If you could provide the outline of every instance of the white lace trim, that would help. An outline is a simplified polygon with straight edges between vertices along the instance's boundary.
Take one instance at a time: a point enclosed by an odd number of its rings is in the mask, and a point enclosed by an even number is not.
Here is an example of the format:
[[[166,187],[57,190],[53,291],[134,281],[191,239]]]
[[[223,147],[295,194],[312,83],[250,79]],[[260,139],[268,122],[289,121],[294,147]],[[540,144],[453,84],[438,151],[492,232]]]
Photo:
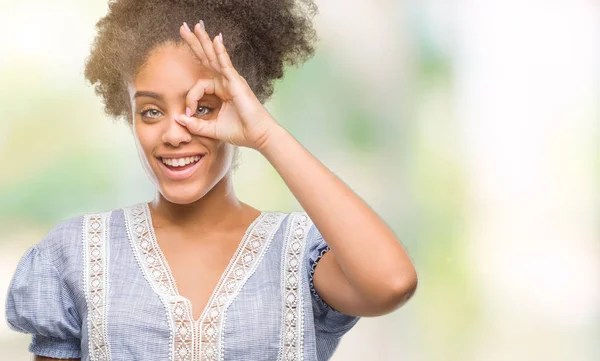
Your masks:
[[[209,301],[207,307],[199,320],[199,326],[201,330],[201,361],[224,361],[224,344],[223,333],[227,308],[239,293],[243,286],[256,269],[270,245],[274,235],[285,215],[281,213],[270,212],[262,214],[248,230],[232,259],[234,261],[229,264]]]
[[[208,301],[198,321],[193,319],[191,302],[179,294],[175,281],[156,239],[151,222],[151,216],[147,203],[142,203],[125,209],[127,227],[131,244],[141,269],[154,290],[163,300],[172,321],[172,361],[224,361],[224,347],[223,332],[226,311],[247,280],[254,272],[269,246],[275,232],[284,218],[284,214],[275,212],[263,213],[249,227],[236,251]]]
[[[193,361],[194,337],[194,329],[191,309],[182,297],[179,297],[174,280],[167,265],[166,260],[158,247],[149,216],[146,209],[147,204],[143,203],[124,208],[124,212],[128,236],[134,255],[143,274],[153,290],[158,294],[169,316],[170,324],[170,337],[169,344],[172,351],[170,361]]]
[[[280,353],[278,359],[288,361],[302,361],[303,357],[304,315],[302,289],[302,268],[307,234],[312,222],[305,212],[295,212],[290,215],[285,242],[282,278],[282,294],[284,302],[282,335]]]
[[[109,224],[111,212],[85,215],[83,222],[83,273],[84,292],[88,310],[87,322],[88,326],[88,344],[90,361],[111,361],[111,355],[106,326],[108,306],[107,302],[108,284],[108,270]]]

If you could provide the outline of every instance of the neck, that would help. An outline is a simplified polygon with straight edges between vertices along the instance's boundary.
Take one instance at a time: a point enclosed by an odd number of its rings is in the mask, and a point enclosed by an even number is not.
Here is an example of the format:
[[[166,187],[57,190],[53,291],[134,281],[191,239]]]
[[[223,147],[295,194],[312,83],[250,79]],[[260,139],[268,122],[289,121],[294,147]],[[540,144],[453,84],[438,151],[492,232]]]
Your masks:
[[[229,172],[207,193],[199,199],[189,204],[179,204],[170,202],[158,191],[154,200],[149,205],[155,225],[155,227],[173,227],[182,228],[194,232],[216,227],[224,226],[239,218],[243,210],[244,204],[237,199],[233,187],[231,173]]]

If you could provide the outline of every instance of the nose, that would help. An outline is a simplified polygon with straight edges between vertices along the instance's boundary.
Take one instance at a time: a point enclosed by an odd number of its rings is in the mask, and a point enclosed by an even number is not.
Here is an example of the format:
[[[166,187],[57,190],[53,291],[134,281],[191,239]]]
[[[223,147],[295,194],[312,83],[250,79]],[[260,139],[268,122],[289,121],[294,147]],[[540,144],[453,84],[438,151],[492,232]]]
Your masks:
[[[170,144],[174,147],[178,147],[182,143],[188,143],[192,140],[192,136],[188,129],[178,123],[175,119],[176,115],[172,115],[166,125],[163,131],[161,142]]]

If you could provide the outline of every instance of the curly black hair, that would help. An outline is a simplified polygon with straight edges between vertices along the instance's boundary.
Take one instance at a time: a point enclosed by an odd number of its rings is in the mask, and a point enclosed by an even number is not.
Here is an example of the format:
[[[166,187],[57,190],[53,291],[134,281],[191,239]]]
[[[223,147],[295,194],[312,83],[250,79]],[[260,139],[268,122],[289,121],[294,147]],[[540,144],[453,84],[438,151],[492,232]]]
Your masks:
[[[193,25],[202,19],[211,38],[222,32],[234,67],[244,77],[259,100],[263,103],[273,94],[273,81],[283,77],[285,65],[299,66],[314,55],[317,36],[311,20],[318,12],[313,0],[110,0],[108,14],[99,20],[96,26],[98,32],[85,65],[84,77],[95,87],[95,93],[103,99],[106,114],[115,118],[125,118],[131,125],[131,113],[127,85],[147,59],[152,49],[166,43],[184,43],[178,32],[183,21]]]

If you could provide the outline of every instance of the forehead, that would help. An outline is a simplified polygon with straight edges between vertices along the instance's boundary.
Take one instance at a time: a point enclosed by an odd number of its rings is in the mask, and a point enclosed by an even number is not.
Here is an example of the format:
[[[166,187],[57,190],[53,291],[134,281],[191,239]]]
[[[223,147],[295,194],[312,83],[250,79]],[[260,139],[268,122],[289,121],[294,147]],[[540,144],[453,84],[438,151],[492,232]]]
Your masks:
[[[151,51],[146,61],[139,69],[133,80],[132,86],[136,90],[146,90],[166,94],[178,94],[185,90],[189,90],[198,79],[202,78],[206,79],[211,78],[211,73],[204,67],[200,63],[198,59],[187,44],[174,44],[170,43],[159,46]]]

